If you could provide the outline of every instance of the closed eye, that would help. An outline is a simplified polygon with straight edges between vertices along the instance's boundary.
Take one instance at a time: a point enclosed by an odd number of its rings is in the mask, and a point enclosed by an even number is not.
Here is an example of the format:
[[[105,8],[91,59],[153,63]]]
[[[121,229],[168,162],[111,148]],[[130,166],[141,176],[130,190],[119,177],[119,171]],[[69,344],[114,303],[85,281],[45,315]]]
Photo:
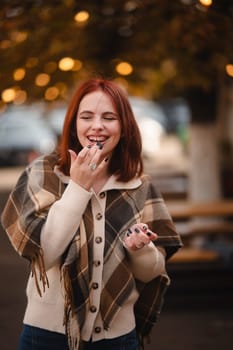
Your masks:
[[[85,120],[92,119],[93,118],[93,114],[85,112],[83,114],[82,112],[79,116],[80,119],[87,119]]]
[[[110,113],[111,114],[108,113],[107,115],[107,113],[103,115],[103,119],[107,120],[111,120],[109,121],[114,120],[118,120],[118,116],[116,114]]]

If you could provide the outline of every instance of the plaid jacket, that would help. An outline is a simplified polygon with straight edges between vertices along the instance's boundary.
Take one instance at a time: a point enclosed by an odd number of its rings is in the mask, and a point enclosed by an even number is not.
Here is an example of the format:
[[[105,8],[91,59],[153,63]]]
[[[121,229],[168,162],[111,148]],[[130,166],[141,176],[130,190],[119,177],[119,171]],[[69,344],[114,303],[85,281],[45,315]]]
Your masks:
[[[182,244],[180,238],[175,229],[163,200],[147,176],[143,176],[139,187],[135,189],[109,190],[107,194],[107,199],[105,217],[105,234],[104,263],[109,265],[109,261],[114,261],[115,265],[111,264],[111,277],[104,281],[104,288],[101,295],[100,310],[105,329],[109,328],[118,310],[136,286],[139,296],[135,306],[135,314],[137,331],[139,339],[143,339],[150,331],[157,319],[162,307],[164,294],[170,281],[166,273],[147,283],[140,282],[134,278],[130,270],[126,252],[119,238],[122,238],[126,229],[136,222],[142,222],[147,223],[151,230],[157,233],[159,237],[154,243],[161,245],[165,248],[168,259]],[[46,288],[47,280],[43,262],[43,253],[40,243],[40,233],[51,205],[62,196],[65,186],[54,172],[54,167],[57,162],[57,156],[53,154],[38,159],[26,168],[19,179],[7,202],[2,215],[2,223],[8,235],[13,246],[20,255],[30,260],[33,274],[35,274],[38,291],[42,293],[41,286],[42,282],[42,289]],[[71,349],[77,349],[79,341],[77,335],[84,322],[89,300],[89,281],[91,276],[93,247],[93,222],[90,201],[83,216],[81,224],[68,248],[64,253],[61,265],[61,275],[64,281],[65,289],[65,323]],[[35,266],[39,266],[40,276],[36,276]]]

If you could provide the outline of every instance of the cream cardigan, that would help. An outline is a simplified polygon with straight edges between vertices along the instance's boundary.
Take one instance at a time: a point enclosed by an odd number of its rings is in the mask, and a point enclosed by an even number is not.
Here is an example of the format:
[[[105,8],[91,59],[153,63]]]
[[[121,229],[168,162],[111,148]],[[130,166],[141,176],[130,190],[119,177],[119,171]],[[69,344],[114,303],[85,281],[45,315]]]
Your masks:
[[[94,191],[88,192],[68,178],[56,171],[57,175],[62,179],[62,181],[68,184],[61,198],[51,206],[46,222],[42,230],[41,239],[49,286],[40,297],[35,284],[34,277],[29,277],[27,288],[27,295],[28,301],[23,323],[30,325],[61,333],[65,333],[65,329],[63,324],[64,302],[63,286],[60,277],[60,260],[61,256],[76,232],[81,220],[83,214],[89,201],[91,200],[93,215],[95,217],[100,214],[103,216],[102,220],[96,221],[94,227],[94,238],[98,237],[101,242],[94,245],[94,266],[92,279],[93,285],[90,298],[97,312],[89,312],[81,332],[82,339],[87,341],[92,337],[93,341],[99,340],[105,338],[113,338],[130,332],[135,326],[134,312],[133,308],[138,296],[136,289],[130,295],[116,316],[110,328],[106,331],[103,326],[101,317],[99,312],[100,296],[102,285],[103,258],[104,238],[104,217],[106,201],[106,196],[101,196],[101,193],[110,189],[117,188],[118,184],[113,175],[109,180],[101,191],[99,195],[94,193]],[[165,272],[165,259],[162,251],[151,243],[137,251],[127,251],[131,264],[134,275],[137,279],[147,282]],[[124,184],[125,189],[138,187],[140,179],[136,179]]]

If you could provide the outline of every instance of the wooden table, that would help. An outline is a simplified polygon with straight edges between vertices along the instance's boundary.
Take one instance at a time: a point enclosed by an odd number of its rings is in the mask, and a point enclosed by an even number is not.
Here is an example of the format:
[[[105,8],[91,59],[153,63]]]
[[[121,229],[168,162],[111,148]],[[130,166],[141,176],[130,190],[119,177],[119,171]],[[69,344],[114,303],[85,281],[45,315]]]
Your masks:
[[[200,247],[193,247],[187,243],[185,243],[185,238],[189,239],[195,236],[217,235],[228,235],[229,238],[233,233],[233,221],[226,218],[233,217],[233,200],[223,200],[207,202],[197,202],[174,200],[166,201],[167,207],[174,222],[177,227],[177,230],[182,237],[183,242],[185,246],[178,251],[171,259],[171,263],[182,263],[199,262],[203,263],[216,261],[220,258],[219,254],[215,251],[206,250]],[[191,219],[194,218],[207,218],[207,220],[194,222]],[[219,217],[219,221],[215,219]],[[183,230],[180,230],[181,226]]]
[[[213,217],[233,216],[233,200],[224,200],[205,202],[200,202],[182,201],[176,200],[178,201],[165,201],[171,216],[175,220],[185,218],[189,218],[197,216],[206,217]]]

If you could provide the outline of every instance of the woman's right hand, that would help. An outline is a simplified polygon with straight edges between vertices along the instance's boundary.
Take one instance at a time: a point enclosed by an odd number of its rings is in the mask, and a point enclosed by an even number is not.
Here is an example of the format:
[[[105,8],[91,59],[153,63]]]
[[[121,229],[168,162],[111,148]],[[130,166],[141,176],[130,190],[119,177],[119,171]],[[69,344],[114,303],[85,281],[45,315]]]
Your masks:
[[[125,237],[124,242],[127,248],[133,250],[137,250],[142,248],[146,245],[147,245],[152,241],[156,240],[158,238],[157,234],[148,229],[148,225],[143,223],[137,223],[139,224],[135,224],[129,228],[127,232]]]
[[[75,182],[84,188],[89,191],[95,181],[96,177],[100,175],[101,172],[105,173],[108,166],[107,158],[102,159],[102,148],[98,145],[94,145],[85,147],[77,154],[71,149],[69,151],[71,159],[70,174],[70,178]]]

